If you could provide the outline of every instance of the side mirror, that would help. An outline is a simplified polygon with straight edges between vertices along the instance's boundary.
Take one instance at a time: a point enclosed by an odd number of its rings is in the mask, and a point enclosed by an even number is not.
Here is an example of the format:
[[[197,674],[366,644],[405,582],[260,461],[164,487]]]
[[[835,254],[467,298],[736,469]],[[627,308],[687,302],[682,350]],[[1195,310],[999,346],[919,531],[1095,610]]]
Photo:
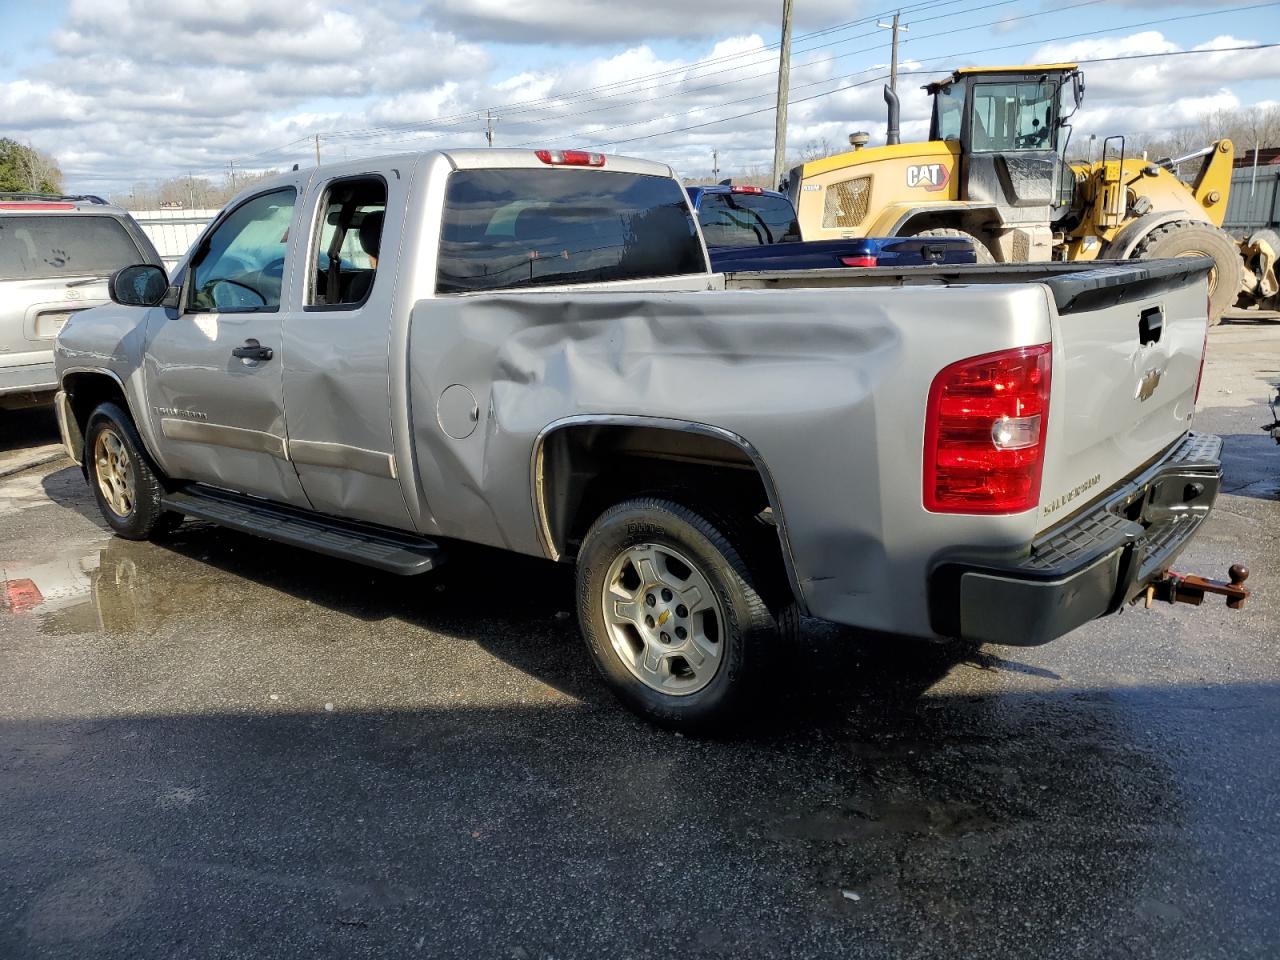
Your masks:
[[[108,288],[109,295],[112,301],[120,305],[149,307],[160,305],[169,289],[169,281],[166,273],[162,268],[149,264],[140,264],[125,267],[115,272],[110,278]]]

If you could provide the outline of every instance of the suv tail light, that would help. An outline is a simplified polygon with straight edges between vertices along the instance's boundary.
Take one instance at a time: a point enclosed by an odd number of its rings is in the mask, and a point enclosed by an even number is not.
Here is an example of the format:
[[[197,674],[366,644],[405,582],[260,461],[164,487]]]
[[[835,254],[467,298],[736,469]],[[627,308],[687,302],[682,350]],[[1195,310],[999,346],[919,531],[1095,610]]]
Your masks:
[[[578,150],[535,150],[535,156],[544,163],[552,165],[602,167],[605,163],[605,158],[603,154]]]
[[[926,414],[923,482],[923,503],[928,511],[950,513],[1009,514],[1033,509],[1039,502],[1050,388],[1051,343],[976,356],[948,366],[938,373],[931,384]]]
[[[839,257],[840,262],[847,267],[876,267],[878,262],[877,255],[849,255]]]

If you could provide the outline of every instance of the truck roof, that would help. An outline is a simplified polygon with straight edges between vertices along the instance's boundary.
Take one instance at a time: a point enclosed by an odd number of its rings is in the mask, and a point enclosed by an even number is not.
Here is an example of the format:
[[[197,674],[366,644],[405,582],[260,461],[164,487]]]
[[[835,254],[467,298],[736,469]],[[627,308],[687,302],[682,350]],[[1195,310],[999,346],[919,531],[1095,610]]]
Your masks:
[[[412,166],[432,156],[444,157],[455,169],[535,169],[553,166],[539,158],[535,149],[492,148],[463,148],[399,153],[331,163],[323,163],[320,168],[327,176],[359,175],[389,164]],[[604,158],[603,165],[575,166],[569,169],[595,170],[667,177],[675,177],[672,169],[667,164],[612,154],[593,153]],[[289,171],[255,182],[250,189],[254,194],[267,191],[278,185],[296,182],[297,172]]]

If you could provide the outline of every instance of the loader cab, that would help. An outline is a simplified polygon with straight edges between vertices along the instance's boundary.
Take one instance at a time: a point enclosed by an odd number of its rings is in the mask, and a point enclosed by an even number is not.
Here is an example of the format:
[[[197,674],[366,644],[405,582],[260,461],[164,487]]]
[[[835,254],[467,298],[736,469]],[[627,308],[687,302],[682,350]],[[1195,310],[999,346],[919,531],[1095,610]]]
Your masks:
[[[1083,79],[1075,64],[959,69],[945,79],[924,87],[934,97],[930,140],[959,142],[961,159],[960,199],[996,205],[1006,223],[1048,220],[1070,202],[1074,180],[1063,156],[1071,128],[1065,123],[1083,98]]]

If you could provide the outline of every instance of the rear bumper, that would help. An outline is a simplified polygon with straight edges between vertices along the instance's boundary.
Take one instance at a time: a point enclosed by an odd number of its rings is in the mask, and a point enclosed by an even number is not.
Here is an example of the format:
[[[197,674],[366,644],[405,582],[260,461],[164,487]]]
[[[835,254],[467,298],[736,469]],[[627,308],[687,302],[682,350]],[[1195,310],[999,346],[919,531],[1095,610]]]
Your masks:
[[[51,359],[49,362],[8,367],[0,366],[0,395],[50,393],[57,389],[57,380],[53,363]]]
[[[1016,558],[961,554],[943,556],[930,576],[930,616],[934,632],[980,642],[1024,646],[1046,643],[1095,618],[1116,611],[1135,598],[1171,564],[1209,514],[1221,484],[1221,439],[1212,435],[1190,434],[1134,477],[1108,492],[1098,504],[1035,541],[1027,555]]]

